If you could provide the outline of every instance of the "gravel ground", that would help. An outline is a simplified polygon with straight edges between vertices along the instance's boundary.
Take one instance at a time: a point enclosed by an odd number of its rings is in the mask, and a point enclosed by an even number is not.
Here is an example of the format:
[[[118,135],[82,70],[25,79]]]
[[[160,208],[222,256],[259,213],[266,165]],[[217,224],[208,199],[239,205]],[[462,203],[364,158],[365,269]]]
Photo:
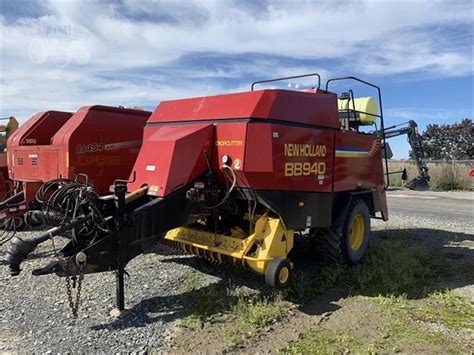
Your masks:
[[[82,303],[78,320],[73,319],[68,305],[64,279],[53,275],[38,277],[31,276],[31,270],[47,263],[51,256],[52,245],[48,242],[40,246],[23,265],[24,269],[19,277],[10,277],[7,266],[0,267],[0,352],[91,352],[150,351],[169,348],[172,330],[177,320],[184,316],[184,307],[196,295],[186,288],[186,280],[195,267],[215,276],[204,276],[204,283],[220,282],[226,288],[231,281],[233,285],[244,285],[253,289],[263,287],[264,280],[248,272],[238,273],[231,267],[213,267],[191,256],[182,255],[162,246],[158,246],[151,252],[134,259],[126,268],[131,277],[126,278],[126,304],[130,311],[125,315],[117,319],[108,315],[115,302],[115,280],[113,272],[86,276],[83,284]],[[390,211],[390,222],[373,221],[374,230],[406,229],[408,234],[413,229],[426,229],[426,239],[423,233],[417,233],[429,249],[436,244],[440,248],[453,240],[463,242],[462,247],[474,248],[472,219],[467,218],[464,222],[449,218],[441,218],[438,214],[429,215],[417,214],[416,210],[429,209],[434,200],[420,198],[405,192],[390,192],[390,195],[404,194],[410,197],[389,197],[389,204],[395,201],[395,206]],[[473,200],[473,193],[456,194],[452,200]],[[474,295],[474,285],[464,285],[468,294]],[[34,232],[22,232],[20,236],[27,236]],[[0,250],[1,255],[5,249],[4,245]],[[404,210],[405,202],[409,209]]]
[[[117,320],[109,315],[115,300],[115,280],[113,272],[86,276],[83,285],[81,310],[78,319],[74,320],[69,309],[66,293],[65,280],[52,275],[37,277],[31,276],[31,270],[45,264],[50,257],[51,243],[43,243],[24,264],[22,274],[17,277],[10,277],[7,267],[0,267],[0,352],[18,351],[25,352],[106,352],[154,350],[169,346],[170,329],[190,295],[182,292],[183,282],[192,269],[186,263],[193,257],[171,254],[168,248],[161,246],[154,250],[163,256],[153,252],[137,257],[126,267],[131,277],[126,279],[126,305],[131,309],[129,313]],[[23,236],[30,234],[24,231]]]
[[[474,193],[466,191],[443,192],[431,191],[420,192],[407,190],[398,190],[388,191],[389,222],[384,224],[386,228],[390,228],[398,226],[406,226],[412,228],[423,228],[438,229],[455,232],[456,231],[474,234]]]

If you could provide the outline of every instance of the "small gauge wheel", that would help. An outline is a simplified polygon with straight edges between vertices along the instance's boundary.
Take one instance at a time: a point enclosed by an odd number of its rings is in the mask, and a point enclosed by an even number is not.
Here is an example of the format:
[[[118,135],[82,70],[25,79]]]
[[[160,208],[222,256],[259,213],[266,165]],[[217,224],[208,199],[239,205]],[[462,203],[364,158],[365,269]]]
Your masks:
[[[291,282],[293,274],[292,265],[288,259],[277,258],[272,260],[269,262],[265,271],[265,280],[268,285],[274,288],[278,289],[282,289],[288,287]]]

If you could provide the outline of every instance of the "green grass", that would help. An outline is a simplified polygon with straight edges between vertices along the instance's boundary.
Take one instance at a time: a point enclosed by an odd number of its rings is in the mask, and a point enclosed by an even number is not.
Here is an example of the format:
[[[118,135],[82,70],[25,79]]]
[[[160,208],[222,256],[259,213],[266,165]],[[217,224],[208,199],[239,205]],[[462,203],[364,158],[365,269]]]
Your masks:
[[[420,248],[411,246],[399,241],[384,241],[375,241],[370,247],[367,256],[362,264],[348,268],[325,268],[321,274],[321,285],[323,289],[338,287],[349,288],[353,294],[372,296],[382,295],[394,295],[407,294],[415,296],[424,291],[422,286],[428,286],[431,281],[437,277],[438,270],[429,252]]]
[[[459,343],[435,327],[441,325],[450,329],[472,331],[474,326],[474,307],[469,301],[454,291],[445,288],[446,283],[455,279],[469,280],[472,275],[472,265],[448,261],[418,247],[411,246],[399,239],[403,236],[396,233],[388,238],[373,241],[363,263],[354,267],[323,267],[319,274],[301,273],[296,276],[295,283],[286,296],[296,302],[304,302],[310,300],[315,296],[336,289],[345,289],[350,291],[349,301],[358,302],[374,302],[375,310],[368,309],[367,312],[377,312],[384,320],[377,335],[364,339],[354,336],[354,329],[346,328],[340,332],[317,326],[307,331],[300,338],[283,349],[282,353],[355,353],[400,352],[409,353],[418,351],[456,353],[469,351],[464,343]]]
[[[362,339],[349,326],[340,330],[326,329],[322,326],[316,326],[308,330],[295,342],[289,344],[282,353],[335,353],[418,352],[463,352],[467,349],[437,328],[438,324],[452,330],[473,330],[474,307],[459,294],[446,288],[446,283],[456,279],[468,280],[472,275],[472,267],[461,260],[447,260],[418,247],[407,244],[399,232],[388,236],[372,241],[363,263],[354,267],[328,266],[316,271],[296,273],[294,283],[290,289],[282,292],[270,291],[241,292],[222,282],[205,286],[202,274],[193,272],[184,283],[184,291],[193,293],[192,301],[186,308],[185,324],[214,324],[223,340],[232,347],[237,347],[263,329],[276,322],[283,321],[290,306],[288,301],[300,304],[313,301],[315,297],[331,290],[348,290],[350,295],[346,300],[350,302],[366,302],[373,307],[367,309],[383,319],[375,334]],[[278,326],[284,326],[284,322],[280,322]]]
[[[238,300],[231,310],[231,314],[235,315],[243,330],[247,329],[254,330],[260,329],[282,319],[285,311],[288,307],[288,304],[284,302],[278,294],[275,296],[264,296],[260,295],[240,296]]]
[[[420,346],[430,346],[446,350],[446,352],[455,353],[462,352],[463,343],[457,343],[443,332],[433,330],[430,324],[440,324],[452,329],[473,329],[474,307],[463,296],[452,290],[435,291],[422,300],[408,300],[405,295],[388,297],[380,297],[376,298],[379,304],[379,312],[389,316],[389,322],[383,327],[383,333],[390,336],[382,337],[383,341],[376,345],[380,348],[385,350],[395,343],[401,349],[409,346],[413,347]]]
[[[193,299],[187,306],[185,310],[186,316],[182,319],[182,323],[187,325],[198,324],[210,321],[214,321],[220,313],[228,311],[236,301],[235,297],[232,296],[228,288],[219,283],[202,287],[203,278],[201,274],[193,273],[185,280],[185,291],[189,292],[193,290]]]
[[[405,295],[395,296],[380,296],[376,297],[358,296],[352,298],[354,302],[375,302],[375,307],[366,312],[376,312],[384,316],[378,332],[368,337],[357,338],[354,333],[358,330],[347,328],[340,331],[336,331],[319,326],[314,327],[305,332],[297,341],[291,343],[280,352],[287,354],[298,354],[313,353],[317,354],[338,353],[392,353],[396,352],[413,353],[420,351],[439,353],[461,353],[469,350],[464,343],[458,343],[445,334],[433,331],[424,323],[419,320],[437,323],[441,323],[451,328],[472,329],[473,308],[467,300],[452,291],[436,292],[422,302],[407,299]]]
[[[299,273],[295,276],[295,281],[292,287],[287,293],[287,298],[299,303],[332,289],[348,289],[352,295],[376,296],[381,295],[399,295],[406,294],[412,297],[419,297],[429,292],[446,272],[445,264],[434,258],[428,251],[409,245],[403,241],[386,239],[373,241],[369,247],[367,254],[362,264],[350,267],[338,266],[324,266],[319,274]]]
[[[240,295],[237,301],[232,307],[226,320],[228,326],[223,328],[221,332],[222,337],[228,342],[231,347],[236,347],[241,344],[244,338],[251,336],[268,326],[283,319],[288,308],[288,304],[285,302],[276,294],[268,296],[264,296],[261,294],[255,294],[251,295]]]
[[[311,331],[306,333],[302,338],[286,347],[287,348],[281,350],[281,353],[286,354],[333,354],[337,353],[344,354],[351,352],[356,353],[364,352],[364,345],[358,340],[350,336],[345,332],[341,331],[337,332],[331,331],[326,331],[321,328],[316,328]]]
[[[203,284],[205,280],[205,278],[203,274],[198,272],[193,272],[187,276],[184,282],[184,284],[183,291],[188,292],[190,292],[199,289]]]
[[[233,346],[237,346],[242,340],[242,333],[253,334],[267,326],[282,319],[289,304],[283,300],[279,293],[275,292],[260,292],[236,291],[232,286],[225,287],[220,283],[212,284],[202,287],[203,281],[202,275],[198,273],[193,273],[188,276],[184,283],[184,290],[188,292],[194,291],[193,301],[188,305],[186,311],[187,315],[182,320],[182,324],[190,326],[206,323],[216,323],[225,324],[221,330],[221,335],[225,339]]]
[[[443,292],[438,291],[429,296],[426,304],[417,309],[415,315],[425,322],[438,322],[451,329],[468,329],[474,332],[474,307],[471,303],[458,293],[452,290],[447,290]]]

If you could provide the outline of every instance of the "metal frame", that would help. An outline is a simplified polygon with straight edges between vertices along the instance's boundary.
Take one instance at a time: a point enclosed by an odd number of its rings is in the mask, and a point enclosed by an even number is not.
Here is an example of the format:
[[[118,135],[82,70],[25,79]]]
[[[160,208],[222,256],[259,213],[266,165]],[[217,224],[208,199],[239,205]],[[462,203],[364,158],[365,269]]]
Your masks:
[[[279,78],[264,80],[260,81],[256,81],[251,84],[251,91],[254,91],[254,86],[257,84],[273,82],[285,80],[301,78],[305,77],[316,76],[318,77],[318,84],[317,89],[320,89],[321,83],[321,76],[317,73],[311,73],[313,74],[308,74],[293,76]]]
[[[382,102],[381,91],[380,87],[368,82],[353,76],[349,76],[347,77],[333,78],[326,81],[325,91],[328,91],[330,82],[349,80],[353,80],[366,85],[373,88],[377,90],[380,111],[379,115],[363,112],[359,112],[372,116],[380,118],[381,124],[381,137],[383,142],[383,146],[385,146],[386,140],[385,138],[383,112]],[[387,151],[384,149],[385,173],[386,178],[385,191],[388,187],[390,182],[389,180]]]

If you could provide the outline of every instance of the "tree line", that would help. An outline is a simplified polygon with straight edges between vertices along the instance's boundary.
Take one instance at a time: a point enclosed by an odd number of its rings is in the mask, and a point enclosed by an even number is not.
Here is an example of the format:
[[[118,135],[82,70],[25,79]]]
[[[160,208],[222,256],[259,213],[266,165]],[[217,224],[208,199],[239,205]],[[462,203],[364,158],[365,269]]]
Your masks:
[[[459,160],[470,159],[474,159],[474,148],[473,144],[474,126],[471,119],[465,118],[461,122],[452,124],[444,124],[440,125],[436,124],[429,124],[426,129],[422,134],[423,140],[423,149],[425,158],[436,160],[450,160],[454,159]],[[412,152],[410,150],[410,157],[413,158]]]

